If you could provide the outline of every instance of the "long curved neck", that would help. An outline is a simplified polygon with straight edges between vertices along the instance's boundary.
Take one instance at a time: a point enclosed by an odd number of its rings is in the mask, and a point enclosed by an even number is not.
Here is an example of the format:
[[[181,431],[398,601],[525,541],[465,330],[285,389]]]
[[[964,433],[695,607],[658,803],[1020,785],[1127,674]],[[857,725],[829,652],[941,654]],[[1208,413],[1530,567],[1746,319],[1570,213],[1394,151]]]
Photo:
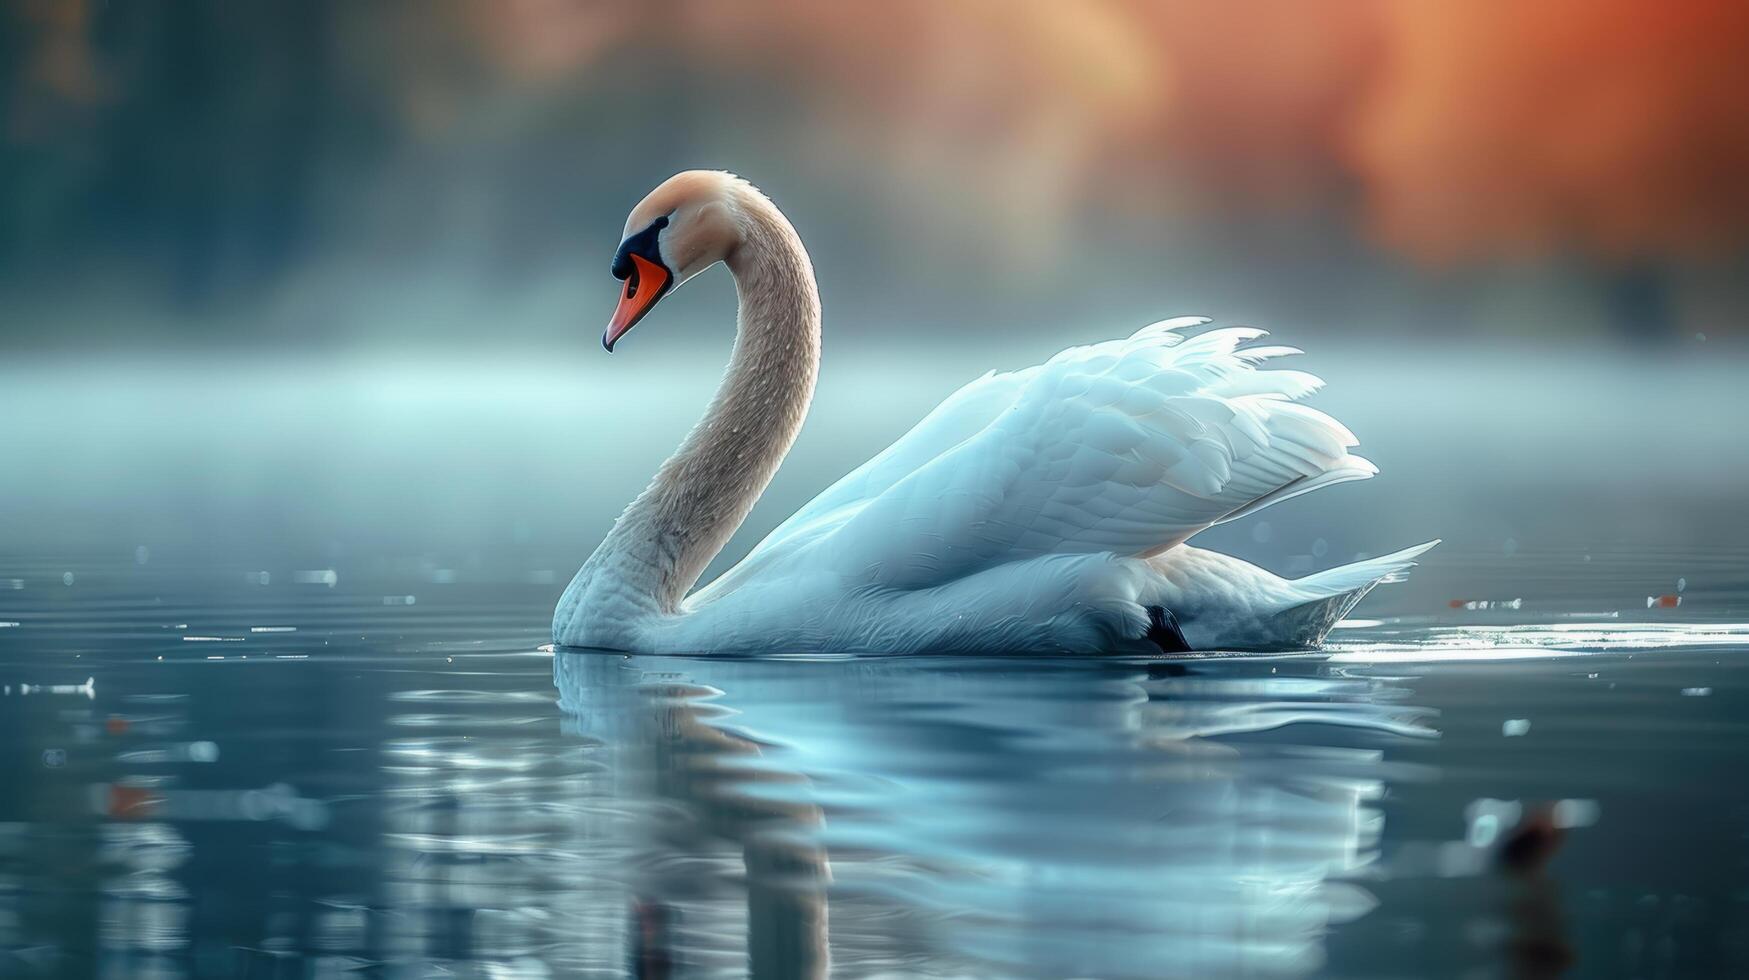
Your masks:
[[[673,612],[709,563],[736,530],[772,478],[800,429],[815,389],[820,349],[820,305],[811,263],[795,230],[773,204],[755,192],[738,202],[742,223],[742,240],[726,260],[735,278],[739,302],[737,338],[726,374],[705,415],[622,515],[589,563],[617,578],[617,587],[635,599],[651,601],[660,612]]]

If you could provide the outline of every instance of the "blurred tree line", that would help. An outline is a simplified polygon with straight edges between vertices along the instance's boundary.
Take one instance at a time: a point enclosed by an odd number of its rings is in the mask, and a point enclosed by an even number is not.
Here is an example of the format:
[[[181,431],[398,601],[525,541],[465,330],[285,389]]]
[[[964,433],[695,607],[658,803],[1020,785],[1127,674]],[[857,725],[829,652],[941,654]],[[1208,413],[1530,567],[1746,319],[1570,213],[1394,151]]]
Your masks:
[[[804,235],[841,270],[873,269],[911,284],[919,304],[896,318],[985,296],[993,316],[1018,315],[1099,275],[1113,283],[1115,302],[1157,306],[1161,290],[1251,314],[1410,321],[1435,327],[1493,314],[1458,298],[1497,294],[1530,276],[1570,318],[1651,336],[1736,328],[1749,304],[1741,285],[1749,221],[1748,6],[1726,0],[1560,0],[1434,4],[1373,0],[1296,4],[1259,0],[821,4],[805,0],[656,0],[636,7],[588,0],[311,0],[241,4],[209,0],[0,0],[0,297],[13,338],[57,332],[395,330],[392,321],[443,316],[463,293],[487,312],[520,298],[566,294],[642,191],[674,168],[704,165],[738,168],[813,219]],[[842,304],[893,302],[882,280],[845,274],[835,288]]]

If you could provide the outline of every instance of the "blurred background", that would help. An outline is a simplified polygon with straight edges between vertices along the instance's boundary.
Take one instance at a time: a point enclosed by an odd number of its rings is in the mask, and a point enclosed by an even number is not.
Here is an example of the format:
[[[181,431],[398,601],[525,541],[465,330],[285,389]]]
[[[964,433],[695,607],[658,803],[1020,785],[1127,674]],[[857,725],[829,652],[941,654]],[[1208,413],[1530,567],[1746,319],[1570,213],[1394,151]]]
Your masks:
[[[891,335],[1025,331],[1067,340],[1095,287],[1114,318],[1155,317],[1162,301],[1305,330],[1524,335],[1669,347],[1738,333],[1749,294],[1742,251],[1749,228],[1748,10],[1728,0],[1430,4],[1378,2],[813,4],[804,0],[623,4],[552,0],[350,4],[8,0],[5,25],[4,304],[13,345],[496,348],[585,340],[609,289],[602,277],[626,210],[659,179],[683,167],[733,168],[768,189],[804,231],[845,344]]]
[[[564,579],[701,408],[730,345],[733,286],[717,273],[670,299],[611,360],[597,342],[617,289],[607,270],[626,212],[651,186],[684,167],[732,168],[763,187],[793,219],[813,253],[826,307],[826,367],[814,421],[747,533],[755,534],[895,436],[962,381],[1185,312],[1268,328],[1332,384],[1319,403],[1355,428],[1386,477],[1281,511],[1275,526],[1217,532],[1257,559],[1322,563],[1444,534],[1457,554],[1634,542],[1676,547],[1717,540],[1744,475],[1741,376],[1749,285],[1749,7],[1726,0],[1546,0],[1540,3],[995,2],[843,4],[477,0],[419,3],[6,0],[0,32],[0,329],[5,351],[0,407],[12,424],[1,548],[117,554],[186,549],[246,562],[287,549],[320,560],[442,551],[441,565],[505,563]]]

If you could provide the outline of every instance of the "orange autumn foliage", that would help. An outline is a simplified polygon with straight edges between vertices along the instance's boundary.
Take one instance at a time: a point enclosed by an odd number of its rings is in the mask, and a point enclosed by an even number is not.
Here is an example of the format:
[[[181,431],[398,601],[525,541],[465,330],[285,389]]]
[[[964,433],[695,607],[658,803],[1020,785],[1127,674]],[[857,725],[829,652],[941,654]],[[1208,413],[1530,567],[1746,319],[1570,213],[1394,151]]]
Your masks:
[[[1366,220],[1384,242],[1434,260],[1573,249],[1622,258],[1665,253],[1688,253],[1741,245],[1749,228],[1749,89],[1749,5],[1731,0],[1469,0],[1463,3],[1398,3],[1385,6],[1388,62],[1360,114],[1353,142],[1353,162],[1364,183]]]

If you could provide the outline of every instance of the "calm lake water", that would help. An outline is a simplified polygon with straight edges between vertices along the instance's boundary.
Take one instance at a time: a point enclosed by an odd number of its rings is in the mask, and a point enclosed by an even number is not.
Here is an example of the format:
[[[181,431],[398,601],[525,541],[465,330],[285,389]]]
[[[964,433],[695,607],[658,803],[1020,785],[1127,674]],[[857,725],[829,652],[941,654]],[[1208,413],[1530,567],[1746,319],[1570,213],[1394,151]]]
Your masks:
[[[1028,977],[1719,977],[1749,974],[1749,539],[1740,493],[1749,463],[1736,423],[1749,409],[1734,363],[1571,365],[1561,374],[1455,358],[1416,358],[1417,372],[1340,356],[1310,367],[1332,377],[1327,407],[1358,432],[1384,476],[1291,503],[1197,539],[1293,574],[1443,535],[1410,582],[1375,592],[1320,655],[1203,659],[845,658],[799,649],[760,659],[650,658],[545,648],[551,607],[565,580],[703,404],[718,364],[661,369],[671,397],[652,398],[652,363],[615,357],[616,375],[590,360],[525,373],[487,365],[430,373],[244,365],[0,367],[0,417],[11,421],[0,490],[0,977],[657,976]],[[906,373],[829,359],[816,416],[749,528],[753,536],[902,429],[988,356],[964,351]]]
[[[543,648],[551,587],[295,570],[182,568],[153,563],[11,564],[0,572],[0,723],[8,783],[0,801],[0,973],[9,976],[419,976],[814,975],[865,976],[1545,976],[1720,977],[1749,970],[1748,632],[1740,592],[1685,591],[1681,607],[1549,619],[1529,607],[1352,621],[1324,654],[1242,659],[843,659],[807,651],[755,660],[656,658]]]

